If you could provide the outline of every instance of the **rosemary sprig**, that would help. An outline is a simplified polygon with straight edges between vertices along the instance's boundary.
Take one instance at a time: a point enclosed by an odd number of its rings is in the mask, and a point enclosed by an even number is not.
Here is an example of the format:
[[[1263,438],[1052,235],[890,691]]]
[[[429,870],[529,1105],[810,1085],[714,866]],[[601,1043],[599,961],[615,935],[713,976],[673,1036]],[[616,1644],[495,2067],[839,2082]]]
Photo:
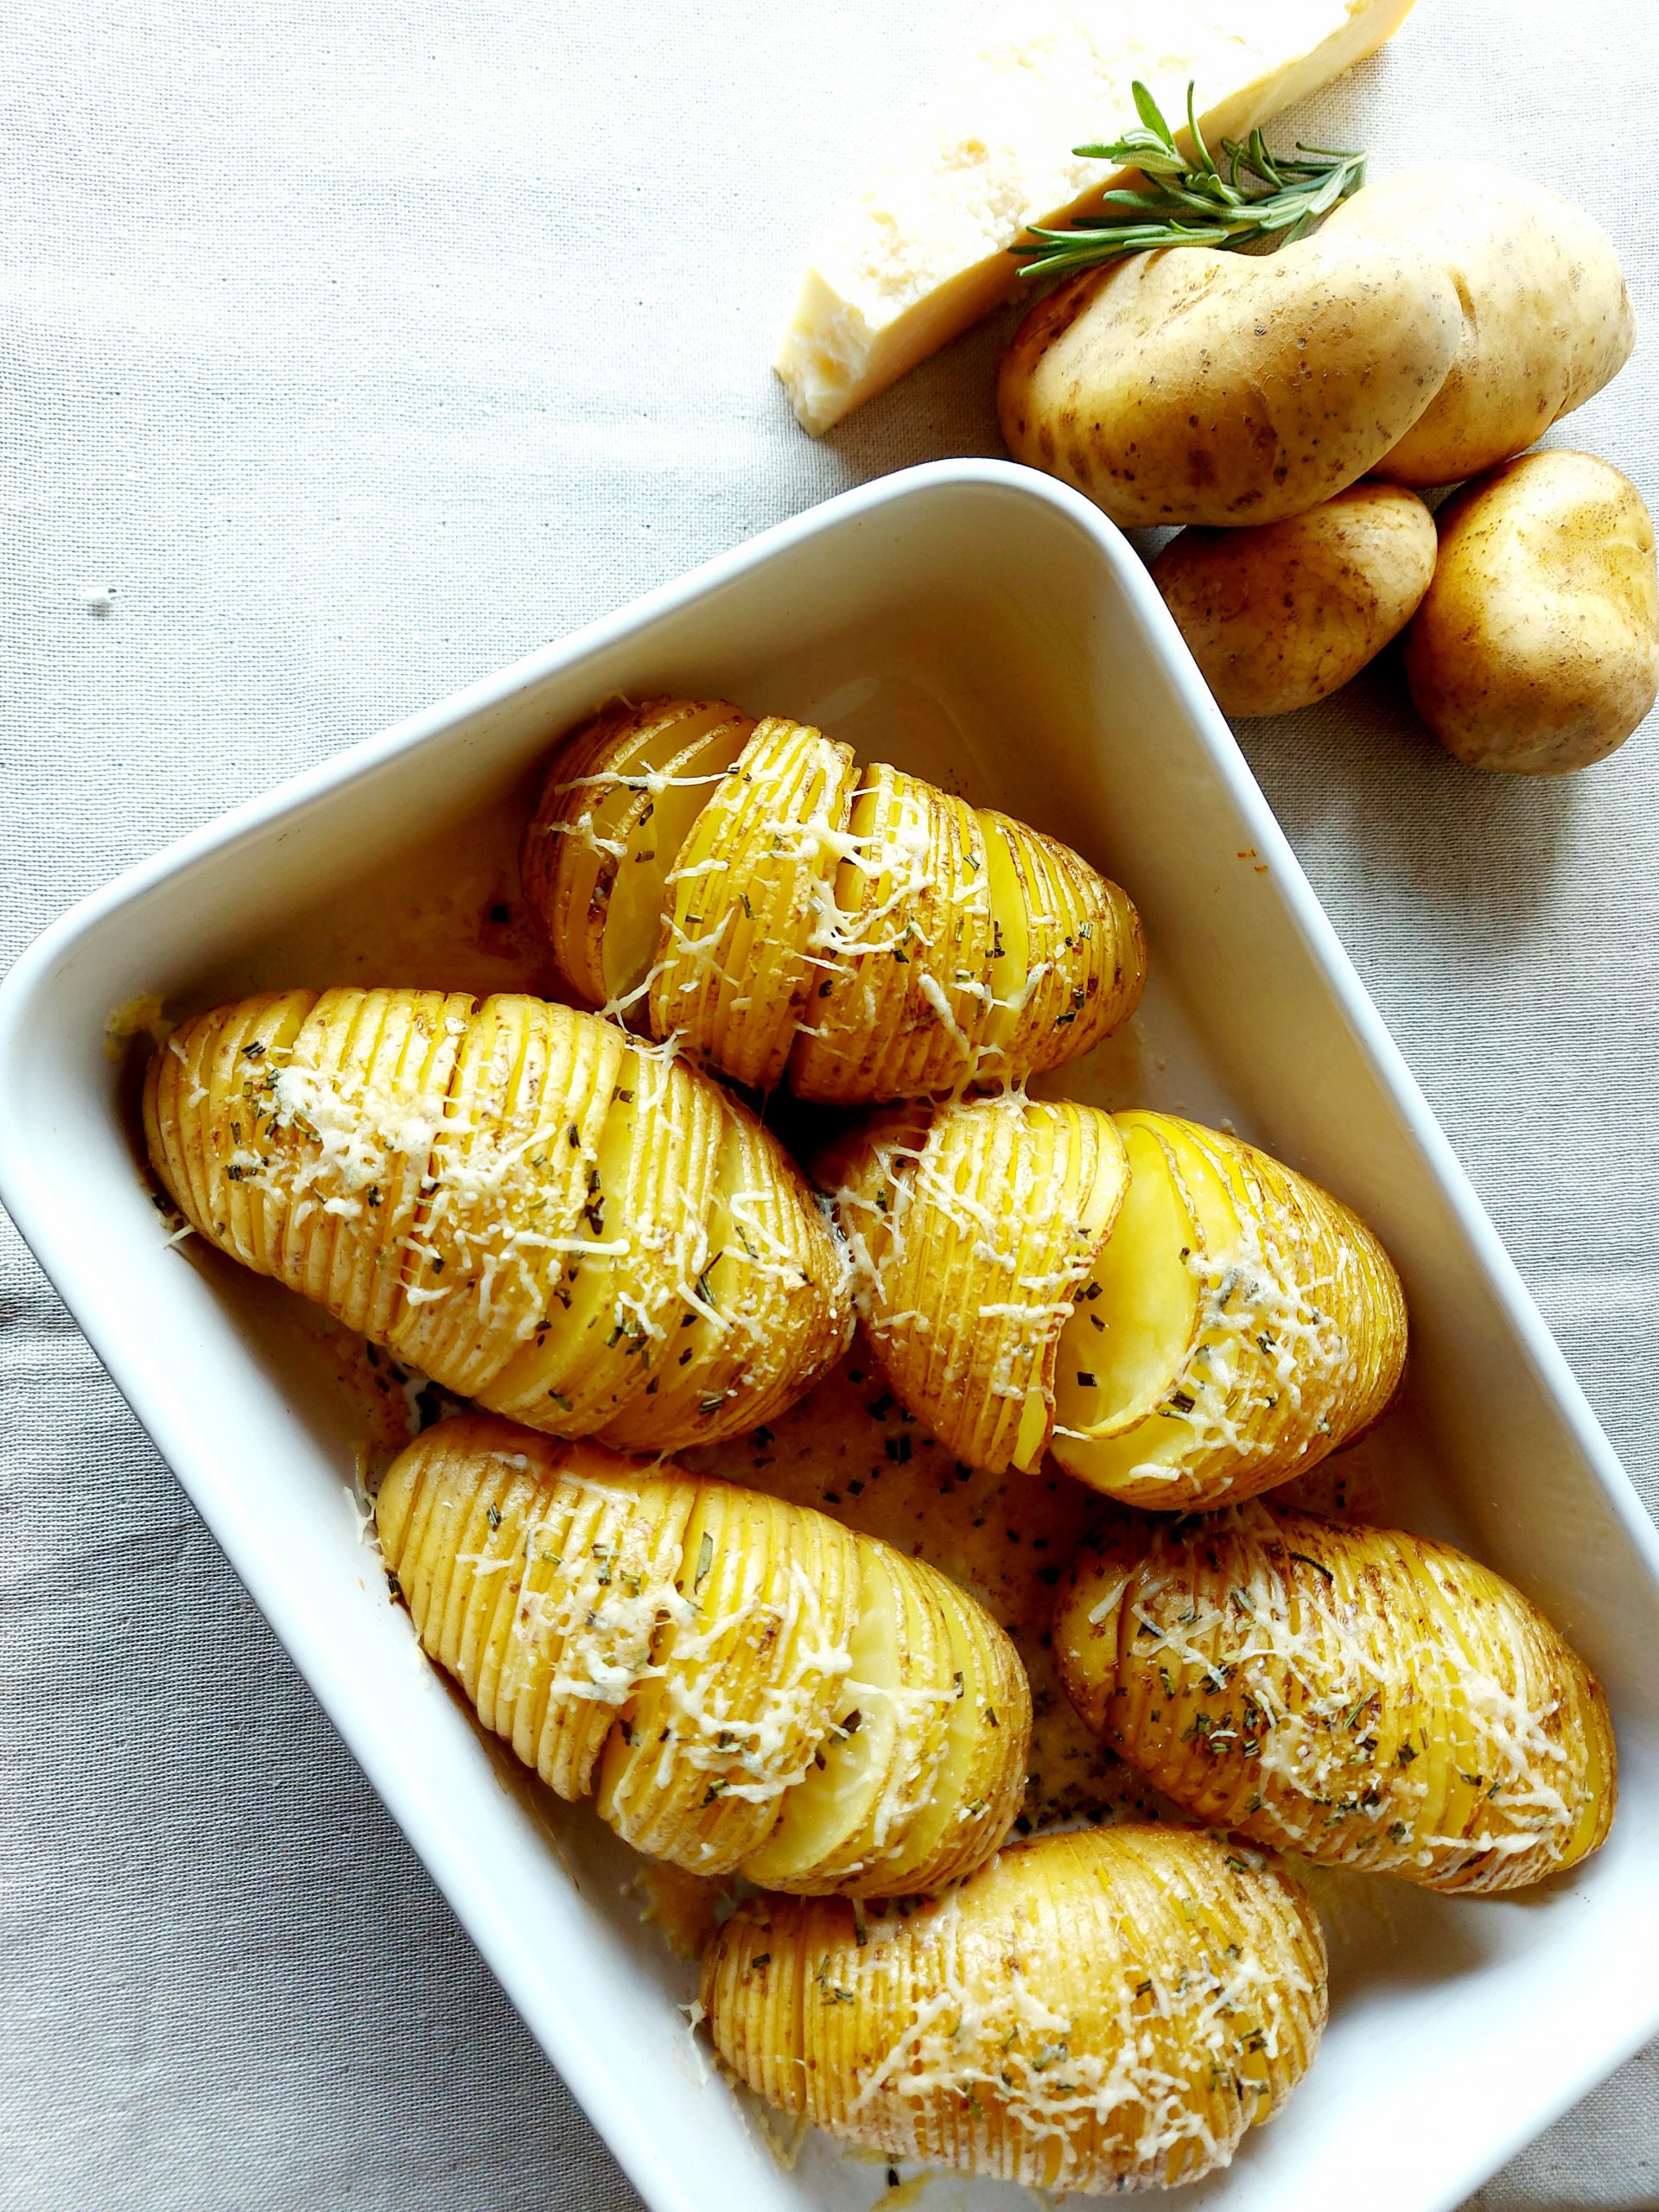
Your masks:
[[[1103,194],[1103,208],[1125,213],[1078,217],[1065,230],[1032,226],[1029,238],[1011,250],[1025,262],[1021,276],[1069,274],[1145,250],[1198,245],[1233,249],[1265,243],[1274,245],[1296,238],[1363,183],[1366,155],[1298,144],[1294,156],[1272,153],[1258,127],[1243,141],[1223,138],[1224,174],[1205,143],[1197,118],[1193,84],[1187,88],[1187,126],[1195,156],[1188,161],[1146,84],[1135,79],[1132,93],[1142,126],[1115,142],[1075,147],[1076,156],[1137,168],[1146,180],[1146,189],[1117,188]]]

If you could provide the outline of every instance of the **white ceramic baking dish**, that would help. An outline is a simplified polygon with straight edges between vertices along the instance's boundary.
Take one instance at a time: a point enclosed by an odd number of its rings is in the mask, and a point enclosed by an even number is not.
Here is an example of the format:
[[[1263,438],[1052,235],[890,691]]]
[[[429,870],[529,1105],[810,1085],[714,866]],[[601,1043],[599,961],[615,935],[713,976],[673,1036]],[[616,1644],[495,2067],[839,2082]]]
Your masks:
[[[1449,1903],[1381,1882],[1338,1893],[1333,2022],[1313,2075],[1280,2120],[1189,2200],[1243,2212],[1449,2208],[1659,2025],[1659,1541],[1329,925],[1132,549],[1086,502],[1032,473],[975,461],[919,468],[842,497],[241,809],[88,899],[39,940],[0,991],[0,1191],[41,1262],[545,2047],[655,2212],[761,2212],[869,2203],[887,2177],[815,2141],[788,2170],[700,2054],[682,2012],[690,1978],[640,1918],[627,1854],[584,1812],[549,1814],[505,1772],[413,1648],[349,1507],[353,1439],[340,1407],[299,1385],[283,1299],[185,1246],[173,1251],[140,1180],[105,1030],[113,1008],[153,988],[185,1005],[229,979],[317,982],[318,916],[352,910],[436,834],[454,853],[557,734],[611,690],[698,690],[805,719],[1063,834],[1131,889],[1147,918],[1155,980],[1135,1033],[1081,1084],[1232,1121],[1351,1200],[1380,1230],[1406,1278],[1414,1334],[1409,1399],[1376,1449],[1401,1516],[1457,1535],[1537,1598],[1601,1671],[1618,1719],[1623,1804],[1608,1847],[1573,1878],[1516,1901]],[[942,2201],[1011,2205],[1021,2192],[949,2181]]]

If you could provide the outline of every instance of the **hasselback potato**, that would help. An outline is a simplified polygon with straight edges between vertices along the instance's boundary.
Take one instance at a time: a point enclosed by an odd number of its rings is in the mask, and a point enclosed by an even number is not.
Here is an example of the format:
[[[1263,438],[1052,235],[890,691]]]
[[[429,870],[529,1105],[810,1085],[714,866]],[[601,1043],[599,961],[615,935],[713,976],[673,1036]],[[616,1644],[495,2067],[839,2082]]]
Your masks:
[[[973,1082],[1017,1079],[1080,1055],[1134,1012],[1144,982],[1145,947],[1138,916],[1128,897],[1058,841],[883,765],[860,770],[849,747],[777,716],[755,722],[727,702],[660,698],[608,709],[564,741],[554,760],[524,848],[523,880],[564,976],[588,1003],[626,1013],[643,1005],[654,1036],[678,1035],[692,1055],[746,1084],[845,1104],[956,1090]]]
[[[587,1442],[556,1441],[489,1417],[466,1414],[430,1428],[391,1464],[375,1501],[381,1547],[428,1651],[461,1683],[483,1720],[568,1800],[595,1793],[600,1815],[635,1848],[709,1876],[741,1872],[776,1890],[879,1897],[924,1890],[963,1876],[995,1851],[1020,1808],[1030,1732],[1030,1696],[1013,1644],[980,1605],[935,1570],[811,1510],[664,1465],[640,1465]]]
[[[850,1243],[858,1306],[899,1396],[973,1466],[1033,1469],[1047,1450],[1078,1479],[1140,1507],[1175,1510],[1248,1496],[1311,1465],[1375,1421],[1390,1398],[1404,1363],[1406,1315],[1395,1270],[1368,1230],[1338,1200],[1240,1140],[1159,1113],[1103,1111],[1010,1094],[893,1109],[869,1120],[825,1153],[816,1171]]]
[[[1047,1837],[1009,1848],[944,1899],[859,1914],[844,1900],[750,1899],[721,1928],[705,1962],[702,1997],[717,2050],[739,2078],[782,2108],[866,2149],[1046,2189],[1096,2193],[1192,2181],[1226,2163],[1248,2127],[1268,2119],[1307,2069],[1323,2027],[1326,2008],[1325,1947],[1309,1903],[1288,1878],[1201,1834],[1164,1827],[1135,1826]]]
[[[1255,1503],[1173,1527],[1118,1516],[1079,1560],[1057,1611],[1053,1644],[1068,1692],[1088,1722],[1168,1796],[1203,1821],[1324,1862],[1395,1874],[1446,1892],[1511,1890],[1572,1866],[1601,1843],[1613,1815],[1616,1754],[1605,1699],[1591,1671],[1525,1596],[1447,1544]]]
[[[843,1268],[831,1233],[791,1160],[751,1115],[718,1086],[589,1014],[525,996],[471,997],[405,989],[275,993],[213,1010],[181,1024],[150,1065],[145,1094],[146,1134],[154,1169],[188,1221],[221,1251],[301,1292],[453,1391],[556,1434],[597,1433],[622,1448],[665,1450],[739,1433],[797,1396],[841,1349],[849,1321]]]

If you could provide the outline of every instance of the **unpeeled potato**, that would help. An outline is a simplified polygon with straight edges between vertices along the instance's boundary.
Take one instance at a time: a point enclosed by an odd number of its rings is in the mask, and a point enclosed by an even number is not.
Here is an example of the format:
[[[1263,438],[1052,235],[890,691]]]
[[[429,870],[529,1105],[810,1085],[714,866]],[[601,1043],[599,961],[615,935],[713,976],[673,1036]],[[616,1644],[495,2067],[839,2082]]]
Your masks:
[[[1247,1496],[1312,1466],[1378,1418],[1400,1378],[1407,1341],[1403,1301],[1395,1273],[1369,1230],[1328,1193],[1238,1140],[1162,1114],[1122,1114],[1005,1094],[878,1115],[829,1149],[814,1167],[849,1242],[859,1310],[899,1397],[972,1466],[1034,1469],[1049,1449],[1066,1471],[1128,1503],[1179,1511]]]
[[[741,1872],[776,1890],[876,1897],[921,1891],[958,1878],[994,1853],[1019,1811],[1032,1711],[1023,1670],[1006,1635],[976,1602],[937,1571],[813,1510],[665,1465],[642,1466],[588,1443],[555,1442],[499,1420],[464,1415],[429,1429],[392,1463],[375,1501],[379,1541],[426,1649],[463,1687],[482,1720],[567,1800],[595,1794],[599,1814],[634,1848],[708,1876]]]
[[[1659,696],[1659,596],[1652,518],[1637,489],[1612,465],[1586,454],[1553,449],[1524,455],[1457,493],[1439,512],[1440,553],[1433,582],[1406,634],[1403,657],[1413,701],[1446,750],[1472,767],[1533,774],[1559,774],[1594,764],[1616,749],[1643,723]]]
[[[1201,1821],[1326,1863],[1398,1875],[1434,1890],[1471,1893],[1519,1888],[1575,1864],[1602,1842],[1613,1815],[1616,1754],[1605,1700],[1590,1669],[1530,1602],[1501,1578],[1445,1543],[1256,1503],[1173,1525],[1115,1517],[1079,1559],[1057,1610],[1053,1643],[1065,1685],[1086,1721],[1165,1794]]]
[[[1433,399],[1458,353],[1462,322],[1455,284],[1437,262],[1397,238],[1332,238],[1328,230],[1262,257],[1192,246],[1135,255],[1071,277],[1039,302],[1021,324],[1001,369],[998,416],[1010,453],[1084,491],[1122,526],[1262,524],[1309,511],[1366,474],[1402,440]]]
[[[1046,1837],[1007,1849],[945,1898],[859,1914],[843,1899],[751,1898],[721,1929],[705,1961],[702,1999],[717,2051],[738,2078],[781,2108],[867,2150],[1041,2189],[1094,2194],[1192,2181],[1226,2164],[1248,2129],[1269,2119],[1309,2066],[1326,2017],[1324,1942],[1308,1901],[1287,1877],[1204,1835],[1161,1826],[1128,1826]]]
[[[658,699],[606,710],[559,747],[524,845],[523,880],[563,974],[589,1002],[624,1014],[642,1007],[652,1032],[744,1084],[848,1104],[952,1090],[977,1079],[1018,1079],[1083,1053],[1132,1014],[1145,981],[1145,942],[1128,898],[1059,842],[882,764],[859,770],[850,748],[810,727],[773,716],[756,724],[726,702]]]
[[[149,1155],[156,1173],[190,1224],[220,1251],[300,1292],[448,1389],[555,1434],[598,1434],[623,1448],[670,1449],[741,1432],[797,1396],[840,1352],[851,1321],[842,1264],[830,1231],[789,1156],[737,1100],[690,1069],[639,1047],[595,1016],[524,996],[353,988],[269,994],[186,1020],[150,1064],[144,1102]]]
[[[1433,519],[1421,498],[1397,486],[1363,481],[1300,515],[1249,529],[1182,531],[1152,563],[1152,575],[1219,706],[1234,719],[1276,715],[1307,705],[1339,689],[1397,635],[1417,608],[1433,576],[1437,541]]]
[[[1462,480],[1525,450],[1556,421],[1600,391],[1629,358],[1636,337],[1631,305],[1612,243],[1587,212],[1526,177],[1480,163],[1447,162],[1411,168],[1370,181],[1330,216],[1320,235],[1338,249],[1392,240],[1435,259],[1452,277],[1463,308],[1458,347],[1448,372],[1426,410],[1373,467],[1374,473],[1405,485],[1428,486]]]

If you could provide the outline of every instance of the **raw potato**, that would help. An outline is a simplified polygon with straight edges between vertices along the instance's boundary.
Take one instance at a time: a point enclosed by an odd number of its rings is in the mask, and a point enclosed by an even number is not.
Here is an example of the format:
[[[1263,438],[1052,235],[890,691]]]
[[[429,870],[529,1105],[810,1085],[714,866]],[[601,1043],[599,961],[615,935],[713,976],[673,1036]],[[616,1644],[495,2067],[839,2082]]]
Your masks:
[[[1439,512],[1440,556],[1433,583],[1405,636],[1405,667],[1414,703],[1443,746],[1470,766],[1530,774],[1558,774],[1592,765],[1616,749],[1641,725],[1659,696],[1659,600],[1652,519],[1638,492],[1617,468],[1589,454],[1553,449],[1523,456],[1456,494]]]
[[[749,1899],[722,1927],[705,1962],[702,1997],[717,2051],[739,2078],[781,2108],[865,2149],[1045,2190],[1101,2193],[1188,2182],[1227,2164],[1248,2128],[1270,2119],[1310,2064],[1326,2017],[1326,1967],[1322,1936],[1306,1897],[1282,1872],[1249,1861],[1212,1838],[1171,1827],[1130,1826],[1050,1836],[1010,1848],[942,1901],[858,1916],[844,1900]]]
[[[809,727],[773,717],[757,724],[725,702],[659,699],[609,710],[567,740],[555,758],[524,849],[524,881],[564,975],[590,1002],[626,1014],[645,1001],[653,1035],[679,1037],[696,1058],[762,1090],[783,1082],[801,1096],[850,1104],[959,1089],[975,1079],[1018,1079],[1084,1053],[1135,1011],[1144,981],[1146,946],[1129,899],[1058,842],[883,765],[859,771],[850,749]]]
[[[1166,1795],[1202,1821],[1326,1863],[1395,1874],[1440,1891],[1477,1892],[1520,1888],[1575,1864],[1602,1842],[1613,1815],[1616,1755],[1605,1699],[1590,1670],[1526,1598],[1495,1574],[1446,1544],[1258,1504],[1208,1520],[1171,1526],[1117,1518],[1079,1561],[1057,1611],[1053,1644],[1067,1689],[1086,1720]]]
[[[1277,715],[1310,704],[1342,687],[1402,631],[1427,592],[1434,570],[1437,533],[1431,512],[1414,493],[1368,480],[1353,486],[1305,514],[1243,530],[1187,529],[1161,549],[1151,573],[1219,706],[1235,719]]]
[[[1403,484],[1426,486],[1459,481],[1520,453],[1604,386],[1628,359],[1636,338],[1631,305],[1611,242],[1588,213],[1527,178],[1477,163],[1447,163],[1409,169],[1371,181],[1333,213],[1321,232],[1325,238],[1352,246],[1395,240],[1435,258],[1452,278],[1464,307],[1462,334],[1452,368],[1427,409],[1375,467],[1376,474]]]
[[[1031,1722],[1030,1696],[1013,1645],[981,1606],[931,1568],[814,1511],[671,1466],[633,1464],[590,1443],[554,1442],[499,1420],[466,1415],[430,1428],[392,1463],[375,1505],[381,1546],[426,1649],[463,1687],[482,1720],[567,1800],[596,1793],[600,1815],[634,1848],[707,1876],[743,1872],[782,1890],[878,1897],[927,1889],[962,1877],[995,1853],[1020,1808]]]
[[[1438,391],[1457,353],[1462,323],[1453,282],[1433,261],[1392,238],[1333,239],[1323,232],[1262,257],[1194,247],[1140,254],[1071,278],[1039,302],[1021,325],[1001,369],[998,412],[1011,454],[1077,486],[1122,526],[1257,524],[1306,512],[1365,474],[1408,430]]]
[[[1161,1114],[1103,1111],[1010,1094],[876,1116],[825,1154],[814,1171],[848,1236],[861,1315],[899,1398],[974,1467],[1035,1469],[1050,1449],[1065,1471],[1125,1503],[1175,1511],[1243,1497],[1306,1469],[1368,1427],[1388,1405],[1403,1367],[1407,1325],[1398,1278],[1369,1230],[1332,1197],[1240,1141]]]
[[[187,1219],[218,1249],[300,1292],[448,1389],[555,1434],[599,1434],[620,1447],[665,1451],[740,1433],[797,1397],[842,1350],[851,1321],[843,1263],[827,1226],[787,1154],[743,1107],[696,1072],[639,1047],[597,1017],[526,996],[342,989],[272,994],[217,1009],[185,1022],[149,1065],[144,1109],[150,1161]]]

